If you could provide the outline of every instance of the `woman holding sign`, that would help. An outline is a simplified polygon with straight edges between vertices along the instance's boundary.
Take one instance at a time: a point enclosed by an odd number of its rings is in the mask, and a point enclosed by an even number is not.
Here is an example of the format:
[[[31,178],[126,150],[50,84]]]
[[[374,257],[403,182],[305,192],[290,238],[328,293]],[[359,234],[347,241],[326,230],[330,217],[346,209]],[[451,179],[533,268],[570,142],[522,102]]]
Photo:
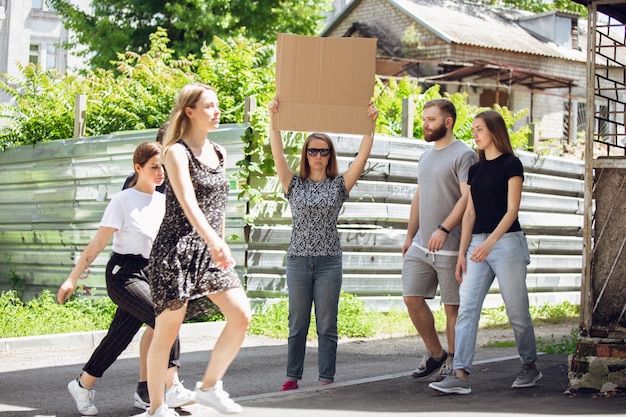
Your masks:
[[[337,226],[338,215],[344,201],[348,199],[350,191],[362,173],[372,147],[375,124],[378,114],[377,108],[370,102],[367,111],[372,127],[371,132],[362,138],[358,153],[344,174],[339,175],[336,152],[329,136],[322,133],[313,133],[306,138],[302,150],[299,172],[295,174],[290,168],[284,154],[281,133],[270,124],[270,142],[277,174],[291,207],[293,224],[286,265],[286,271],[289,300],[289,329],[286,381],[280,391],[298,389],[298,381],[302,378],[307,336],[310,322],[312,303],[315,307],[316,327],[319,342],[318,355],[319,381],[324,385],[334,382],[338,336],[337,325],[338,305],[342,280],[342,254]],[[279,109],[278,96],[268,106],[271,116],[275,115]]]

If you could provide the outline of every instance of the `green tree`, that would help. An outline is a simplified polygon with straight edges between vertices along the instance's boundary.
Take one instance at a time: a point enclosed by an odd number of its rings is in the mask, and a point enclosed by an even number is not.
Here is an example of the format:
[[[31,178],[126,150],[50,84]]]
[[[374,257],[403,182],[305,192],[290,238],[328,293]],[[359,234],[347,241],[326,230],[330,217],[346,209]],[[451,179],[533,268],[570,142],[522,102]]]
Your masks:
[[[575,12],[586,18],[587,10],[585,6],[577,4],[570,0],[469,0],[472,1],[494,6],[503,6],[526,10],[536,13],[540,13],[552,10],[557,10]]]
[[[171,46],[179,56],[200,55],[202,47],[216,36],[222,38],[243,36],[251,40],[265,44],[273,44],[279,32],[307,35],[317,34],[323,28],[324,12],[330,11],[331,0],[168,0],[92,0],[90,11],[81,10],[69,0],[47,0],[63,18],[64,25],[75,33],[75,37],[68,46],[84,45],[87,49],[80,52],[91,61],[92,67],[109,68],[118,60],[117,53],[129,51],[144,53],[150,49],[149,36],[159,27],[164,28],[171,42]]]
[[[117,71],[97,69],[82,75],[61,74],[54,70],[44,71],[37,65],[21,66],[21,77],[0,76],[0,89],[8,93],[13,99],[11,103],[0,104],[0,148],[68,138],[73,137],[74,102],[78,94],[87,95],[86,136],[104,135],[115,131],[138,130],[158,127],[168,119],[176,94],[182,86],[191,82],[206,82],[216,88],[225,111],[222,116],[223,123],[243,123],[243,103],[246,96],[257,96],[262,105],[267,102],[274,88],[272,55],[272,48],[240,38],[223,40],[216,37],[210,47],[204,47],[201,58],[173,59],[174,51],[168,47],[169,40],[163,28],[150,35],[151,45],[147,53],[127,52],[116,62]]]
[[[415,117],[413,131],[413,136],[417,138],[423,138],[423,122],[421,117],[425,103],[430,100],[445,97],[453,102],[457,110],[457,116],[453,134],[458,138],[473,146],[472,131],[473,118],[476,114],[489,108],[467,104],[467,93],[441,94],[439,85],[435,85],[422,92],[418,82],[405,77],[398,80],[393,77],[384,82],[380,79],[376,80],[374,95],[374,100],[379,110],[376,132],[393,136],[400,136],[402,128],[402,100],[413,96]],[[507,108],[496,104],[493,109],[502,115],[509,132],[513,149],[524,149],[527,145],[530,127],[525,125],[515,130],[513,125],[528,113],[527,109],[513,113]]]

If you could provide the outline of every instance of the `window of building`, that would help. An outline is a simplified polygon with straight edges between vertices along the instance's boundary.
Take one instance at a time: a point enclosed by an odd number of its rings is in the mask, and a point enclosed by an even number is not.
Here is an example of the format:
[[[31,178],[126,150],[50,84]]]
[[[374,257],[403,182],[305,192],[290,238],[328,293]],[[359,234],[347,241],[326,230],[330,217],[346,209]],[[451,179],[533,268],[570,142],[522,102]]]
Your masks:
[[[50,5],[49,5],[47,1],[43,0],[32,0],[31,7],[32,9],[37,10],[51,11],[55,9]]]
[[[50,44],[46,46],[46,64],[45,69],[52,69],[57,68],[57,49],[56,45],[52,44]]]
[[[31,63],[37,65],[39,62],[39,45],[35,44],[31,44],[30,46],[29,53],[29,63]]]

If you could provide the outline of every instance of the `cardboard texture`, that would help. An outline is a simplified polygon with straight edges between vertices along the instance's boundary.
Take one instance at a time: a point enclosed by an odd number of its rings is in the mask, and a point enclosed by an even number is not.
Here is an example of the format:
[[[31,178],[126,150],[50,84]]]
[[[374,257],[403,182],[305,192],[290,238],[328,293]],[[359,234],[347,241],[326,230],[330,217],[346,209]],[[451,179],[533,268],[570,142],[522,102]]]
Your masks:
[[[338,133],[369,134],[373,131],[372,121],[367,116],[368,105],[372,97],[375,80],[376,54],[376,39],[362,38],[327,38],[282,34],[278,34],[276,53],[276,91],[279,98],[279,111],[274,115],[273,124],[277,130]]]

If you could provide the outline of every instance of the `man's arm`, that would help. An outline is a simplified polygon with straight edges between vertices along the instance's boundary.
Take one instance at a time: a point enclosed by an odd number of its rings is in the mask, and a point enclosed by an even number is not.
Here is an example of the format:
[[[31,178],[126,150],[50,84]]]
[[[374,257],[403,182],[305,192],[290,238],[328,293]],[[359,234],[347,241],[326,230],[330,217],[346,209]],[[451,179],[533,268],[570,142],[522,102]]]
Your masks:
[[[450,231],[460,224],[467,204],[467,200],[469,193],[469,187],[466,182],[461,182],[459,185],[461,195],[452,210],[440,225],[449,232]],[[428,243],[428,250],[432,252],[442,249],[445,242],[448,236],[448,233],[440,229],[436,229],[431,236]]]
[[[418,185],[411,204],[407,232],[404,244],[402,246],[402,255],[404,255],[412,243],[412,241],[419,227],[419,185]]]

